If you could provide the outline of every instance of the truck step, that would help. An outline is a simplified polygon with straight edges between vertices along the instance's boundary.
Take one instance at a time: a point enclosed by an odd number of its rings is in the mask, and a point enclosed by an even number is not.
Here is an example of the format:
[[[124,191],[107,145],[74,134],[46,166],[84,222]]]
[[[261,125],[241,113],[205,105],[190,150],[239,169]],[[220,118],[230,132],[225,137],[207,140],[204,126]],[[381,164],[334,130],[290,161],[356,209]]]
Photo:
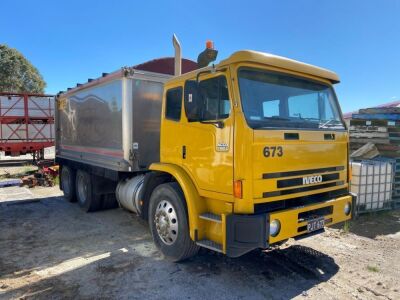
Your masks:
[[[204,240],[197,241],[196,244],[202,247],[218,252],[222,253],[222,245],[217,243],[213,241],[204,239]]]
[[[211,213],[204,213],[200,215],[200,218],[206,220],[215,222],[220,223],[222,222],[221,216],[219,215],[218,215]]]

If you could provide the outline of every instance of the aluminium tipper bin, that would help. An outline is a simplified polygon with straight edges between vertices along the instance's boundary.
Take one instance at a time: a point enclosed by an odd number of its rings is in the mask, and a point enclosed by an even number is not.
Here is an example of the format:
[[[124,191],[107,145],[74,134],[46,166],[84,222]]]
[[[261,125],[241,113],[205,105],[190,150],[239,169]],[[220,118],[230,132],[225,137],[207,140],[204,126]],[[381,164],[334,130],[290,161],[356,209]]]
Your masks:
[[[131,172],[147,170],[150,164],[159,161],[160,129],[163,89],[164,82],[172,76],[129,68],[125,68],[85,84],[59,95],[57,100],[56,121],[56,158],[70,160],[120,172]]]
[[[380,159],[376,160],[371,160],[355,161],[351,162],[352,171],[351,192],[357,195],[356,208],[357,213],[376,211],[388,209],[392,209],[392,194],[395,165],[395,161],[390,159]]]

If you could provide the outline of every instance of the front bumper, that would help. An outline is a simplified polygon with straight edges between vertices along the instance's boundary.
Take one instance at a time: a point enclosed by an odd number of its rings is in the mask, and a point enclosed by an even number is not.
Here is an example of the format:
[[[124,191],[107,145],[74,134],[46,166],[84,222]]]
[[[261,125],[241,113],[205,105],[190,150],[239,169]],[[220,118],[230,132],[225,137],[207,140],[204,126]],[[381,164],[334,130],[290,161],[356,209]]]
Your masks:
[[[354,199],[351,195],[346,195],[338,198],[318,203],[265,214],[249,215],[242,215],[232,214],[226,216],[226,255],[233,257],[237,257],[257,248],[265,248],[272,244],[291,238],[319,233],[317,232],[307,232],[307,224],[310,220],[323,217],[327,226],[346,221],[351,219],[352,214],[345,215],[345,206],[348,202],[352,208]],[[280,221],[280,231],[275,237],[271,236],[269,232],[269,226],[270,222],[276,219]]]
[[[269,219],[271,220],[278,219],[282,225],[279,233],[276,237],[268,236],[268,244],[273,244],[282,240],[302,235],[307,233],[307,222],[311,219],[317,217],[324,217],[326,226],[346,221],[351,219],[351,213],[348,215],[345,214],[344,209],[345,205],[349,202],[352,206],[352,195],[347,195],[321,203],[306,206],[298,208],[275,212],[269,214]]]

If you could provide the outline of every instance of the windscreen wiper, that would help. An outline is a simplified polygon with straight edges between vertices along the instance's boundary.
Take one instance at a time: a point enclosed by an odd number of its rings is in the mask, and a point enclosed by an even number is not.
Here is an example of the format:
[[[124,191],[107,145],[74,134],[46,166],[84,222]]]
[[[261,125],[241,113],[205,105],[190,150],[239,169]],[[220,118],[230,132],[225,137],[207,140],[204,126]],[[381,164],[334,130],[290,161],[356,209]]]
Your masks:
[[[319,124],[319,128],[328,128],[335,127],[339,125],[342,125],[340,121],[333,119],[331,119],[325,122],[326,123]],[[330,123],[335,122],[337,123],[332,124]]]

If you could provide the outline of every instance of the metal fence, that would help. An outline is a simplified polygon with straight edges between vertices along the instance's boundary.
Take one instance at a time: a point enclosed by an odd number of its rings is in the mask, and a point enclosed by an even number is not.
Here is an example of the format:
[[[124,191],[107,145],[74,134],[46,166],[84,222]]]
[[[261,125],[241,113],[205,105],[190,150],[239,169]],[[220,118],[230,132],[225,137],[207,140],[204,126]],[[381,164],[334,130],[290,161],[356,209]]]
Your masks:
[[[0,92],[0,151],[4,151],[8,155],[17,155],[29,153],[35,153],[35,151],[42,151],[46,147],[54,146],[54,115],[55,109],[54,104],[54,97],[51,95],[4,93]]]

